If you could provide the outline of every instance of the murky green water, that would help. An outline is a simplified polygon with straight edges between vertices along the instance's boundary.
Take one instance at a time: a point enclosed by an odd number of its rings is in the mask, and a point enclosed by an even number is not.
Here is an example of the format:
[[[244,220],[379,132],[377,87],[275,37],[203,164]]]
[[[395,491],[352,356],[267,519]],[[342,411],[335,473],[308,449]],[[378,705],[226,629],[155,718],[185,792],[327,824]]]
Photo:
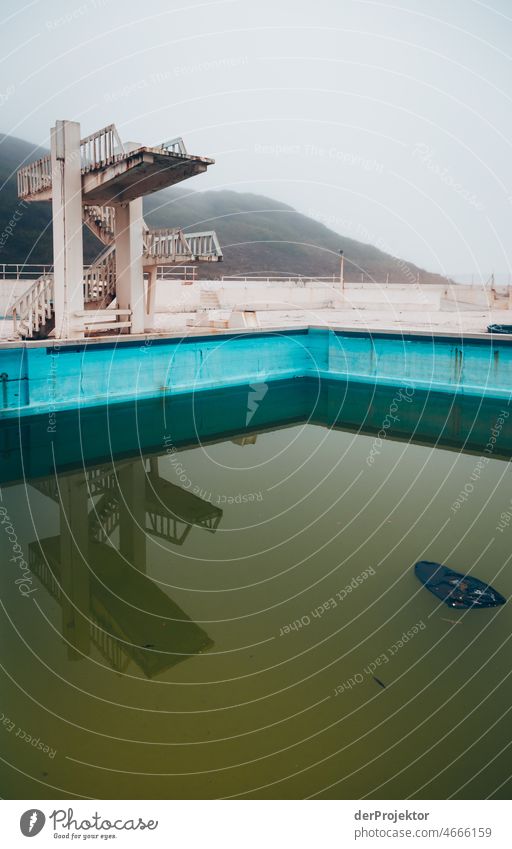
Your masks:
[[[380,440],[375,436],[395,397],[390,389],[366,397],[314,385],[307,396],[296,385],[176,401],[163,411],[153,407],[61,418],[59,433],[44,443],[31,425],[13,426],[3,443],[5,467],[10,469],[19,436],[26,461],[24,478],[4,480],[2,491],[2,544],[1,796],[9,798],[103,797],[108,798],[304,798],[447,798],[506,798],[510,793],[511,624],[509,607],[467,612],[449,610],[415,580],[412,567],[418,559],[438,561],[492,583],[506,597],[512,596],[510,427],[504,419],[490,453],[482,453],[503,406],[423,398],[399,399],[397,420]],[[137,443],[121,445],[125,434],[138,422]],[[18,543],[30,570],[23,573]],[[223,408],[224,424],[212,422]],[[185,419],[194,426],[185,438]],[[453,449],[435,448],[437,439]]]

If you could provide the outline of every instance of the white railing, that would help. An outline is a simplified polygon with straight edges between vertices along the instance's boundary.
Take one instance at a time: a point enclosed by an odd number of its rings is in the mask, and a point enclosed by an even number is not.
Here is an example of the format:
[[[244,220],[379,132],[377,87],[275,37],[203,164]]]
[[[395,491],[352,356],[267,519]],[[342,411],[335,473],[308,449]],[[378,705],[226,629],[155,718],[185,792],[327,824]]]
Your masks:
[[[53,265],[18,263],[0,263],[0,279],[7,280],[15,280],[24,281],[35,280],[41,276],[48,275],[53,272]]]
[[[103,300],[110,295],[115,296],[116,280],[115,248],[113,244],[104,252],[100,256],[96,262],[87,268],[84,268],[84,303],[94,302]]]
[[[187,151],[182,137],[177,137],[161,144],[160,147],[163,151],[171,153],[177,153],[187,155]]]
[[[147,258],[158,259],[166,259],[172,261],[187,258],[192,260],[199,259],[222,259],[222,251],[215,232],[211,231],[185,234],[179,229],[163,229],[147,230],[144,234],[144,253]]]
[[[281,275],[266,276],[250,275],[227,275],[220,278],[221,282],[268,283],[294,283],[299,286],[303,286],[309,283],[324,283],[334,285],[339,288],[341,284],[339,275],[321,276]]]
[[[124,148],[114,123],[108,126],[82,139],[80,143],[81,155],[81,163],[82,173],[105,166],[114,162],[120,154],[124,154]]]
[[[194,282],[197,278],[197,266],[183,265],[176,264],[178,265],[167,265],[157,266],[157,280],[164,280],[188,282]]]
[[[147,230],[144,234],[144,257],[154,259],[167,259],[173,261],[179,256],[186,256],[190,255],[190,251],[182,230],[178,228],[162,228],[158,229]]]
[[[222,250],[215,231],[208,231],[196,233],[185,233],[185,239],[189,246],[191,255],[195,258],[210,259],[222,259]]]
[[[110,244],[114,238],[115,216],[115,208],[111,206],[83,205],[83,220],[96,236],[106,244]]]
[[[51,188],[52,182],[51,157],[49,153],[40,159],[18,170],[17,177],[18,197],[23,198],[29,196],[46,189]]]
[[[15,334],[31,337],[51,318],[53,311],[54,285],[53,275],[42,276],[19,298],[15,301],[11,309],[13,320],[13,329]]]

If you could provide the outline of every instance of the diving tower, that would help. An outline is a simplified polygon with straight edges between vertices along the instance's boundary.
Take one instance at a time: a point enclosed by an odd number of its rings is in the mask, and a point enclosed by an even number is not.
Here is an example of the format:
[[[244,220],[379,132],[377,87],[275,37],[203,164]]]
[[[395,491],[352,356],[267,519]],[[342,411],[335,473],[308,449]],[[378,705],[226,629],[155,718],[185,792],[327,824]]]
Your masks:
[[[141,333],[152,330],[157,267],[223,260],[220,244],[214,231],[185,233],[179,228],[150,229],[144,221],[142,207],[143,197],[206,171],[215,160],[189,154],[181,138],[172,139],[156,147],[122,143],[116,127],[112,124],[82,139],[78,122],[58,121],[51,131],[51,152],[17,171],[18,196],[26,202],[52,201],[54,272],[41,275],[13,305],[14,332],[21,338],[41,338],[51,334],[56,338],[80,338],[106,331]],[[105,247],[92,265],[84,269],[82,227],[84,223]]]

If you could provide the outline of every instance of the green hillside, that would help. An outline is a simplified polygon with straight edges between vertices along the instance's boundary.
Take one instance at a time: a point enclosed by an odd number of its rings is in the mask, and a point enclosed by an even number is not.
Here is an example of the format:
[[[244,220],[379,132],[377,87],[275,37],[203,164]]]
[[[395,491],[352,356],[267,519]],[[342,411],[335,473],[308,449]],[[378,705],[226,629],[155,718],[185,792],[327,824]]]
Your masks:
[[[225,262],[202,267],[205,276],[244,274],[281,274],[323,276],[339,273],[339,248],[345,250],[345,279],[360,279],[362,270],[368,277],[383,281],[387,273],[394,282],[413,282],[418,271],[423,282],[443,282],[443,278],[419,269],[415,265],[393,257],[372,246],[343,236],[287,205],[261,195],[231,191],[192,191],[184,184],[145,198],[145,217],[152,227],[180,226],[192,230],[216,230],[223,248]],[[52,263],[51,211],[49,202],[24,204],[17,199],[16,171],[19,166],[39,157],[45,152],[23,140],[0,134],[0,235],[4,232],[16,212],[16,223],[11,236],[0,236],[0,263],[17,262]],[[84,235],[84,252],[86,261],[91,261],[102,247],[86,228]]]

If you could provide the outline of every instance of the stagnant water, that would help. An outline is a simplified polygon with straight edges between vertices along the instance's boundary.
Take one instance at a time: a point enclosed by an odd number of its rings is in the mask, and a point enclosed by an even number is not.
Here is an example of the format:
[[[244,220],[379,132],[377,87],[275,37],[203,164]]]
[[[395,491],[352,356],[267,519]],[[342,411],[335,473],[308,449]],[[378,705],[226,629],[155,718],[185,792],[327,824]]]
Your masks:
[[[493,610],[450,610],[418,583],[412,568],[419,559],[438,561],[489,582],[507,598],[512,595],[511,429],[507,404],[386,389],[294,382],[132,405],[62,413],[49,425],[43,418],[6,422],[1,432],[3,468],[0,536],[2,549],[1,664],[1,796],[8,798],[98,797],[103,798],[409,798],[508,798],[511,788],[510,604]]]

